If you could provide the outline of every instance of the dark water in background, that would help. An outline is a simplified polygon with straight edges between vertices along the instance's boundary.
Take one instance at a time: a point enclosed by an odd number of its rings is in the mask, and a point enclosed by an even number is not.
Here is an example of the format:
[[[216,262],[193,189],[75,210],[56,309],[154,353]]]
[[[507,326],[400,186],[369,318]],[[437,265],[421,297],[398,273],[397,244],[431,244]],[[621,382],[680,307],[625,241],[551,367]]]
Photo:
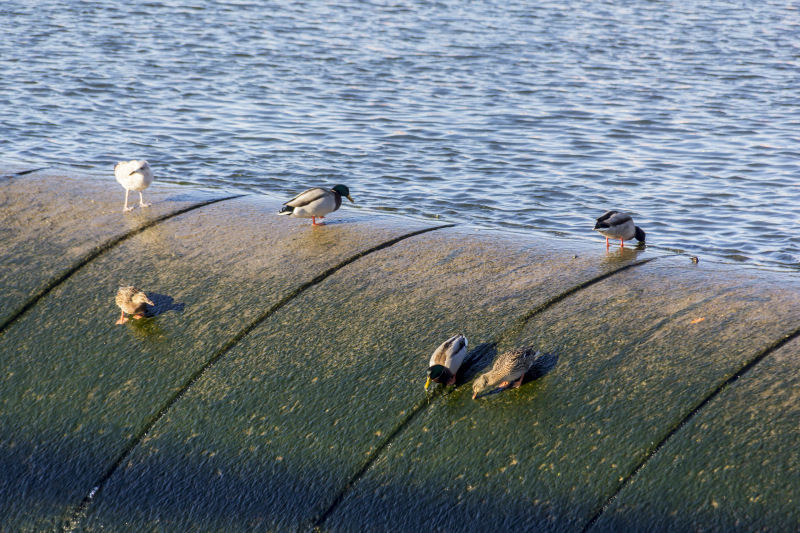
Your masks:
[[[788,2],[646,0],[537,2],[448,0],[224,1],[198,0],[130,2],[2,0],[0,8],[0,162],[78,166],[113,177],[113,164],[122,159],[147,158],[158,179],[273,193],[285,198],[311,185],[347,183],[360,207],[537,234],[547,232],[603,241],[590,228],[607,207],[630,211],[648,234],[648,244],[702,255],[713,260],[800,271],[800,10]]]

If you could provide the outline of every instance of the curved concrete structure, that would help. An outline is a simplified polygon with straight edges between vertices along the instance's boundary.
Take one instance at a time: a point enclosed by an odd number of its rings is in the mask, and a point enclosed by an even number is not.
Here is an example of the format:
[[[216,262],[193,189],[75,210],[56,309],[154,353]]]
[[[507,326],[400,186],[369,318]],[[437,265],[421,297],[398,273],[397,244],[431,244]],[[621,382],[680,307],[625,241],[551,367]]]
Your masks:
[[[643,248],[619,248],[561,239],[541,239],[427,223],[342,207],[323,228],[276,216],[281,200],[153,184],[150,210],[121,213],[122,191],[114,181],[49,170],[22,174],[18,168],[0,178],[0,218],[3,222],[0,285],[9,302],[0,316],[0,458],[0,531],[276,531],[482,531],[512,528],[553,531],[797,530],[800,525],[796,441],[800,436],[797,376],[800,347],[800,284],[795,276],[714,265]],[[502,350],[533,343],[546,353],[520,389],[488,393],[473,402],[469,383]],[[427,360],[440,341],[459,331],[467,335],[471,348],[456,387],[423,390]],[[116,326],[115,290],[122,283],[139,285],[156,302],[152,318]]]

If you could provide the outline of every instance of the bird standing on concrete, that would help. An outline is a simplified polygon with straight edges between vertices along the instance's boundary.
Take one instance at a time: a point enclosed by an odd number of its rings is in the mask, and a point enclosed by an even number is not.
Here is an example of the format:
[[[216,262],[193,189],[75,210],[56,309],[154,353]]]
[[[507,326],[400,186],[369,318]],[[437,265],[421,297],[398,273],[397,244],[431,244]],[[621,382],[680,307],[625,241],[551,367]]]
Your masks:
[[[609,245],[609,238],[616,239],[620,239],[621,244],[624,248],[624,240],[629,240],[635,237],[639,242],[645,242],[645,232],[639,227],[634,225],[632,217],[628,214],[613,210],[610,210],[597,219],[593,229],[597,231],[606,238],[607,248]]]
[[[534,351],[532,347],[520,348],[502,354],[495,360],[492,369],[478,377],[473,385],[473,401],[481,391],[488,387],[498,385],[504,387],[509,385],[512,381],[515,388],[519,387],[525,374],[533,365],[540,352]]]
[[[426,391],[432,382],[441,383],[447,385],[455,384],[456,374],[462,363],[466,355],[468,342],[465,336],[461,334],[457,334],[447,340],[436,349],[430,359],[429,366],[427,371],[428,375],[425,386]]]
[[[120,287],[115,299],[116,303],[122,310],[122,315],[116,324],[123,324],[128,320],[125,316],[125,313],[132,314],[134,319],[139,319],[144,318],[145,309],[147,304],[151,305],[155,304],[147,297],[146,293],[133,286],[127,286],[125,287]]]
[[[330,190],[322,188],[310,188],[299,194],[284,204],[284,206],[278,214],[281,215],[286,215],[298,218],[312,218],[312,226],[320,226],[325,223],[317,223],[316,218],[323,219],[325,215],[335,211],[341,206],[343,196],[352,202],[355,202],[350,195],[348,187],[344,185],[336,185]]]
[[[140,205],[142,208],[150,206],[144,203],[143,198],[142,191],[149,187],[153,180],[153,174],[147,161],[143,160],[133,160],[126,162],[118,162],[114,168],[116,180],[126,189],[125,202],[123,212],[131,211],[134,208],[128,206],[128,195],[131,190],[139,192],[140,196]]]

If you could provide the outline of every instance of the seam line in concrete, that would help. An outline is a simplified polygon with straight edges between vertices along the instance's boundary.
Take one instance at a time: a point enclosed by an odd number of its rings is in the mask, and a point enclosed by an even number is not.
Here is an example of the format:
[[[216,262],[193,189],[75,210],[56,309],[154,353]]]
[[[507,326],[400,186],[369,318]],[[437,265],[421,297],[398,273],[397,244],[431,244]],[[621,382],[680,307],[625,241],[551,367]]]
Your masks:
[[[342,262],[330,268],[296,288],[241,330],[212,355],[206,362],[187,379],[184,383],[161,407],[123,449],[117,458],[98,480],[85,498],[68,516],[62,523],[61,531],[70,532],[76,528],[96,496],[106,483],[160,420],[188,391],[198,380],[230,350],[258,326],[304,292],[318,284],[345,267],[365,256],[390,247],[406,239],[436,230],[454,227],[455,223],[426,228],[402,235],[351,256]]]
[[[725,389],[750,371],[768,356],[789,342],[800,337],[800,327],[768,346],[747,362],[728,378],[723,381],[693,408],[685,415],[683,419],[670,429],[662,439],[656,444],[621,482],[612,494],[601,506],[582,529],[582,533],[588,532],[600,518],[624,489],[633,481],[635,477],[658,452],[685,426],[702,410],[718,396]]]
[[[214,199],[198,203],[159,217],[149,221],[143,225],[120,236],[111,239],[99,245],[86,254],[66,270],[50,279],[49,283],[30,298],[10,317],[0,325],[0,336],[2,336],[7,328],[37,304],[40,300],[86,265],[125,240],[129,239],[158,224],[174,217],[218,202],[239,198],[246,195],[238,195]]]
[[[16,177],[22,176],[50,168],[51,167],[43,167],[34,169],[28,170],[26,170],[2,176],[0,176],[0,178],[10,179]]]
[[[407,427],[409,423],[429,405],[431,401],[441,396],[448,396],[454,389],[442,394],[444,387],[439,387],[429,396],[417,402],[409,412],[395,427],[368,457],[362,466],[347,482],[328,507],[307,522],[306,530],[318,530],[354,487],[394,439],[398,435]],[[523,315],[493,340],[487,341],[488,345],[497,346],[503,339],[517,333],[535,316],[579,291],[626,270],[643,265],[659,258],[655,257],[634,262],[590,279],[575,286],[549,299]]]

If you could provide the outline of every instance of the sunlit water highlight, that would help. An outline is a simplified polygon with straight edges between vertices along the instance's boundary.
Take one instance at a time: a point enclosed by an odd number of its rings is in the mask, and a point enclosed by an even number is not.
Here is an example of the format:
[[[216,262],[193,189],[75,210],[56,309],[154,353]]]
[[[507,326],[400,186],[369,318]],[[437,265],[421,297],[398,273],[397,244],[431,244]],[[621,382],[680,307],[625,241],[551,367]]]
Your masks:
[[[343,0],[335,2],[265,1],[161,1],[139,2],[5,0],[0,6],[0,66],[0,162],[76,166],[107,174],[112,187],[114,162],[136,158],[149,159],[157,179],[236,188],[288,197],[311,185],[347,183],[359,207],[530,233],[554,233],[604,241],[590,230],[596,217],[610,207],[630,212],[648,233],[648,244],[722,261],[800,271],[800,187],[798,183],[800,12],[787,2],[596,1],[528,2],[501,1]]]

